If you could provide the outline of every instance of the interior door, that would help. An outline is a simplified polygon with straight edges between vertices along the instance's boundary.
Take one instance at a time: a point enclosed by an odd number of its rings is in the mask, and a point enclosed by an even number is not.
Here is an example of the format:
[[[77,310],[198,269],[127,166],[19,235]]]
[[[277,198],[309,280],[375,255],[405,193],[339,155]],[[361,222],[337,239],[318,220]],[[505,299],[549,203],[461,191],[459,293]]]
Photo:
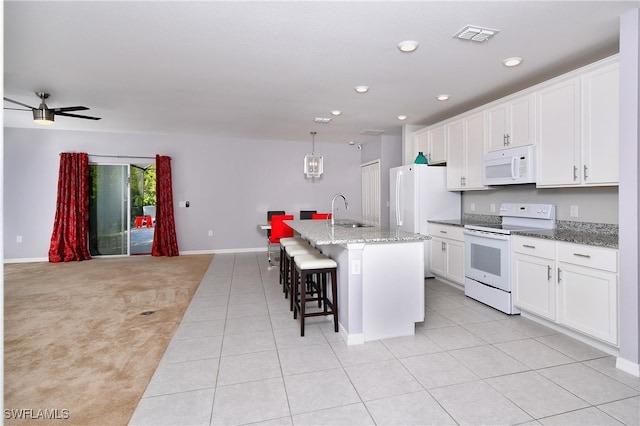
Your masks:
[[[381,196],[380,175],[380,164],[378,160],[374,162],[361,166],[362,216],[363,222],[370,225],[379,226],[381,219],[380,200]]]
[[[129,255],[129,164],[90,164],[90,207],[89,230],[89,247],[91,256],[112,255]]]

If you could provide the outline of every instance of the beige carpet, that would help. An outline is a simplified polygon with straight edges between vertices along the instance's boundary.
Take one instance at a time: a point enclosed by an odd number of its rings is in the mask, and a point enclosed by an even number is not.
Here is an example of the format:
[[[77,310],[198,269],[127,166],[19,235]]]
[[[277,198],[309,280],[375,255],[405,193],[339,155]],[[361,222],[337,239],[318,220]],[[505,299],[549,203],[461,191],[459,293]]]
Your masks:
[[[4,424],[33,424],[126,425],[132,414],[212,259],[212,255],[191,255],[174,257],[137,257],[110,259],[101,258],[88,261],[57,264],[45,263],[5,264],[4,271]],[[29,421],[10,419],[21,413],[28,417]],[[54,417],[59,419],[46,421],[38,417]],[[146,311],[156,311],[151,315],[140,315]]]

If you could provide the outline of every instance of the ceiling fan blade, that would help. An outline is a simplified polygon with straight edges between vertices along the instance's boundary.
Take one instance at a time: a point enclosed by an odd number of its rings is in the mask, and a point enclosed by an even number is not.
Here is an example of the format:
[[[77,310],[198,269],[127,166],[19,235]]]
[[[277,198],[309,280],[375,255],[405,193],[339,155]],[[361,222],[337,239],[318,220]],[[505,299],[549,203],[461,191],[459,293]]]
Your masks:
[[[56,108],[50,109],[55,112],[53,113],[59,114],[65,112],[72,111],[76,111],[89,110],[89,108],[84,106],[74,106],[72,107],[66,107]]]
[[[87,116],[75,114],[71,114],[64,112],[56,112],[55,115],[58,116],[65,116],[69,117],[86,119],[95,120],[99,120],[102,118],[96,117]]]
[[[3,99],[6,101],[16,104],[17,104],[30,109],[31,110],[36,109],[33,107],[28,105],[21,102],[17,101],[4,97]]]
[[[30,109],[18,108],[14,108],[4,107],[6,108],[2,108],[6,110],[10,110],[27,111],[31,111]]]

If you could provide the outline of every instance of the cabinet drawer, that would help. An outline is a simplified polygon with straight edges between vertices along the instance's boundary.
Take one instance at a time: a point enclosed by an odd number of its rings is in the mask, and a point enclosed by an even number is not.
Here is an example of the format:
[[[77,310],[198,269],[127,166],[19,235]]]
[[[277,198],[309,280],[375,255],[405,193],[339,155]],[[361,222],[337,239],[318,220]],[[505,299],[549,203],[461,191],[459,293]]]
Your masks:
[[[463,227],[452,226],[430,223],[429,226],[429,234],[432,236],[451,239],[459,241],[464,241]]]
[[[558,261],[587,267],[597,269],[613,272],[617,272],[617,250],[581,245],[565,243],[557,243],[558,255]]]
[[[514,253],[515,252],[550,259],[555,259],[556,242],[554,241],[537,238],[518,236],[514,236],[512,240],[513,245],[512,245]]]

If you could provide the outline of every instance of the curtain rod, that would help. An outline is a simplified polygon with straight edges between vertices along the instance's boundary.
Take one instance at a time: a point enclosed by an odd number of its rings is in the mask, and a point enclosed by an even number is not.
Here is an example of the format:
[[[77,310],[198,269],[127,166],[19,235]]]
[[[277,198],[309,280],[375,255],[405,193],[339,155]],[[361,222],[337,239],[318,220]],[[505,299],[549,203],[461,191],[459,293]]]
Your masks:
[[[90,156],[96,157],[117,158],[123,158],[144,159],[151,159],[155,160],[156,158],[157,157],[137,156],[117,155],[109,155],[91,154],[87,154]]]

